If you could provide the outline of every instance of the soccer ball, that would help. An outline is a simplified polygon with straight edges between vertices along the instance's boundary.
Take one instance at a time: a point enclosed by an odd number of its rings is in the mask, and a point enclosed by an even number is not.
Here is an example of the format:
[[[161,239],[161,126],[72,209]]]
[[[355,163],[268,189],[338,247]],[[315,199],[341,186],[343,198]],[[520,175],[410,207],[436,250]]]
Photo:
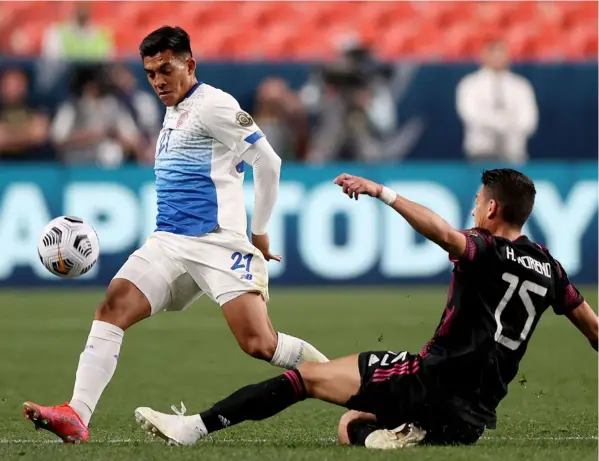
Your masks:
[[[50,272],[59,277],[66,278],[73,278],[81,276],[93,268],[99,258],[99,241],[95,230],[89,225],[83,222],[79,217],[61,216],[50,221],[43,230],[38,241],[38,252],[41,262]]]

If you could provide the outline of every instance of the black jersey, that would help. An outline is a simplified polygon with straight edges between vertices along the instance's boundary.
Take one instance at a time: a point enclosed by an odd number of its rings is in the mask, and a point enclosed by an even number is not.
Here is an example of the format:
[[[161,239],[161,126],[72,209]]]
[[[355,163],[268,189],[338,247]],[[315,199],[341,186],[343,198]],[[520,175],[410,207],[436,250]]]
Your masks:
[[[515,377],[529,341],[543,313],[552,305],[556,314],[565,314],[585,301],[578,291],[570,282],[562,266],[552,257],[547,249],[522,236],[513,241],[494,236],[484,229],[473,229],[463,232],[467,239],[467,247],[464,256],[456,261],[445,311],[433,338],[420,353],[426,373],[432,383],[475,420],[493,429],[495,422],[495,408],[507,393],[507,386]]]

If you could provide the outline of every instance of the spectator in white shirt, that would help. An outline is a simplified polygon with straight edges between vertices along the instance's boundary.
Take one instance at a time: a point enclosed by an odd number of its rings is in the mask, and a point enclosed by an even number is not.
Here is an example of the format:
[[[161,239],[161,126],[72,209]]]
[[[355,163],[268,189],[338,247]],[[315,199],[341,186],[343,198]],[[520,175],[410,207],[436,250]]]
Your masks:
[[[139,134],[134,120],[115,97],[106,93],[99,69],[84,67],[74,69],[72,85],[73,97],[62,104],[53,120],[50,133],[60,160],[68,164],[94,164],[105,167],[118,167],[133,153],[137,152],[139,147]]]
[[[464,149],[469,159],[479,161],[498,161],[521,164],[527,161],[527,142],[536,130],[538,122],[538,110],[533,88],[527,79],[510,71],[508,50],[503,42],[496,41],[487,44],[483,52],[481,69],[466,76],[459,83],[457,89],[457,111],[464,125]]]

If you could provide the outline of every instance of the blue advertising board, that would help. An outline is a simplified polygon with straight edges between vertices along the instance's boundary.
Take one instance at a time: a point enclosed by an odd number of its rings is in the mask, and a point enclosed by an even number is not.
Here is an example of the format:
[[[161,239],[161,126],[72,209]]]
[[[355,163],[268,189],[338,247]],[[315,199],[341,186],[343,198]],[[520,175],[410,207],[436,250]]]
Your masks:
[[[279,199],[269,229],[273,250],[283,256],[283,263],[268,263],[272,284],[290,285],[443,283],[448,280],[451,266],[443,251],[417,234],[391,209],[372,199],[353,201],[344,196],[332,182],[334,177],[344,171],[365,176],[386,184],[406,196],[436,211],[455,227],[466,228],[473,225],[470,214],[480,178],[481,165],[443,164],[415,164],[379,167],[349,164],[318,167],[284,166]],[[4,164],[0,169],[0,286],[83,285],[105,285],[132,251],[141,245],[154,228],[156,204],[152,169],[134,167],[110,170],[42,165],[12,166]],[[538,193],[535,210],[525,231],[531,238],[548,246],[565,267],[574,281],[581,283],[596,283],[598,262],[597,231],[598,188],[596,163],[536,163],[522,169],[535,180]],[[82,279],[69,281],[57,279],[40,264],[36,251],[39,232],[50,219],[59,215],[81,216],[97,229],[101,245],[101,258],[96,267]],[[252,181],[248,175],[246,182],[246,202],[250,216],[253,199]]]

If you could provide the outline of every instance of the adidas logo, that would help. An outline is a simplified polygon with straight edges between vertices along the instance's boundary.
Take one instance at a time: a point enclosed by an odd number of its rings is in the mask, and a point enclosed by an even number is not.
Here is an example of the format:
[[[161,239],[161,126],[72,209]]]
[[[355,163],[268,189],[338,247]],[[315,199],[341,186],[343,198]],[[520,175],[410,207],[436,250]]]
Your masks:
[[[224,429],[230,426],[231,424],[231,422],[226,418],[221,415],[218,416],[218,417]]]
[[[371,354],[369,358],[368,366],[370,367],[371,366],[380,362],[380,360],[376,355],[372,354]]]

